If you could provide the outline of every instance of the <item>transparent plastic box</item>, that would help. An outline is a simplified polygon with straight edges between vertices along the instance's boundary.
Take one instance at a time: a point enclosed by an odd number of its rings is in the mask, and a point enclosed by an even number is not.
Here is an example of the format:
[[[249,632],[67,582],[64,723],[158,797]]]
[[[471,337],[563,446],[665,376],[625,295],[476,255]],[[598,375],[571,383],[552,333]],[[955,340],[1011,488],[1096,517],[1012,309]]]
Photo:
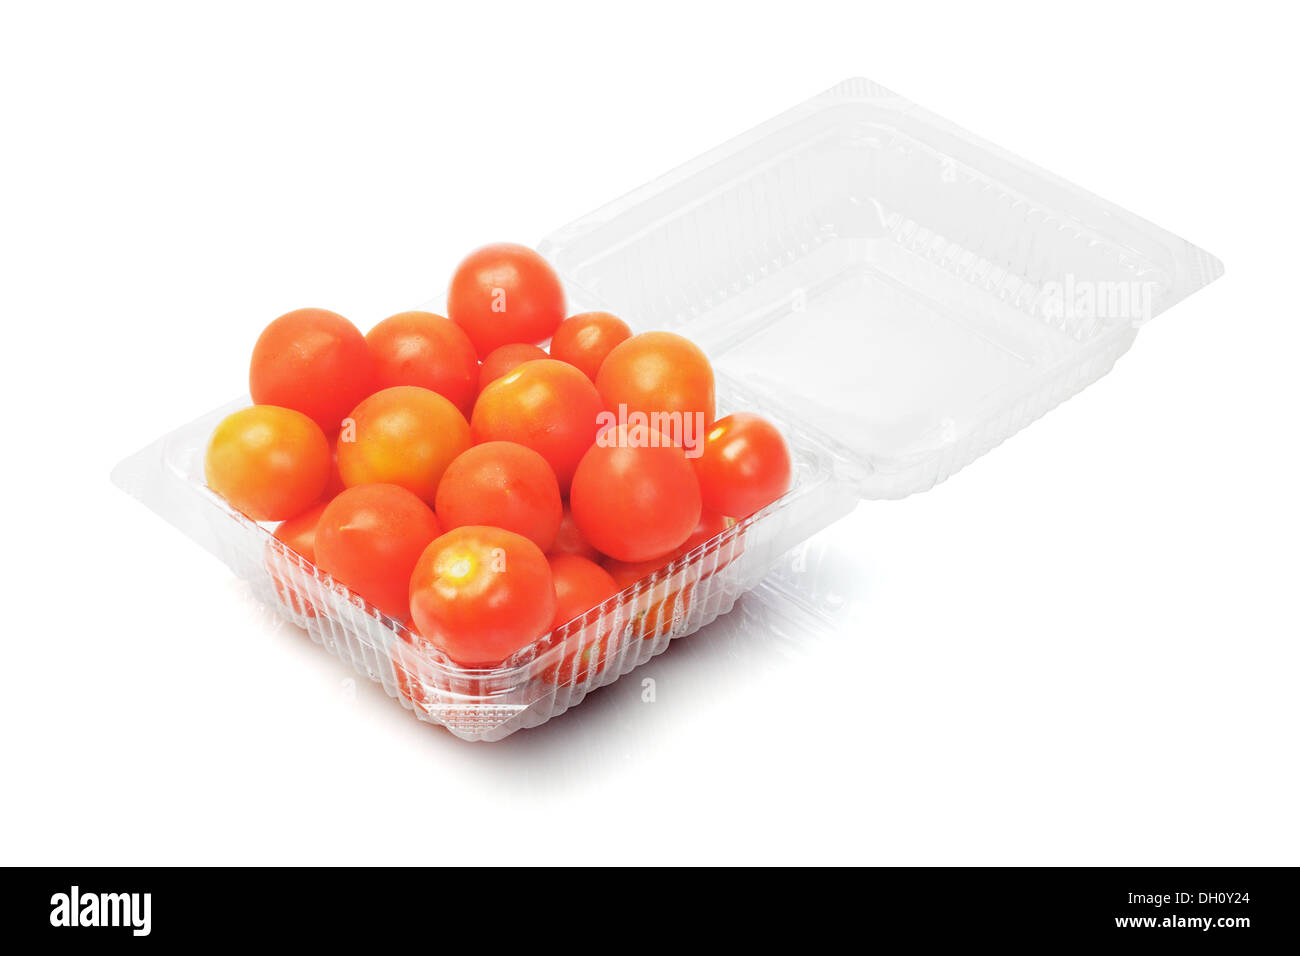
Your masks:
[[[234,511],[204,487],[202,457],[211,429],[239,400],[171,433],[117,466],[113,480],[223,559],[265,601],[420,716],[468,740],[495,740],[547,721],[727,611],[791,548],[870,498],[895,498],[928,489],[1110,370],[1146,321],[1223,273],[1221,263],[1200,249],[948,123],[866,80],[849,80],[546,237],[539,247],[564,280],[571,312],[602,308],[623,317],[635,330],[678,330],[708,351],[718,373],[719,413],[749,408],[782,427],[795,460],[795,484],[784,498],[492,669],[465,669],[410,639],[406,629],[276,543],[269,530]]]

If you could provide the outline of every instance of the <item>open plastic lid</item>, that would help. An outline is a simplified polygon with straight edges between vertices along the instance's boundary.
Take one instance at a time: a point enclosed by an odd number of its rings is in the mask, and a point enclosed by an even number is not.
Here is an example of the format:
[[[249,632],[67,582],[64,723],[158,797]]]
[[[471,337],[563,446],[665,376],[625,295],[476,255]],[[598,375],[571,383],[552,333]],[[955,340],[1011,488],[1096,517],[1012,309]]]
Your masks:
[[[929,488],[1109,370],[1142,323],[1223,273],[1221,264],[1206,252],[999,149],[865,80],[850,80],[550,235],[540,245],[586,308],[613,311],[637,330],[670,329],[689,336],[709,353],[719,372],[829,441],[859,472],[863,497],[899,497]]]

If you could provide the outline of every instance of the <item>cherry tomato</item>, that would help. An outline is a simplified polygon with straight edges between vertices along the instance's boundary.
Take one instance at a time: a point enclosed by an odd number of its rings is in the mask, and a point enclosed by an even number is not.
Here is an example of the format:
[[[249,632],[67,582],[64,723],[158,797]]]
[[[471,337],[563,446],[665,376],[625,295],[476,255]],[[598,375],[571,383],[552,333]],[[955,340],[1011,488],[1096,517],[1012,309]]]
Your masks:
[[[683,449],[668,443],[664,436],[642,425],[624,425],[605,431],[584,456],[574,475],[570,499],[574,519],[585,538],[602,553],[621,561],[642,561],[667,555],[684,543],[698,524],[701,513],[701,500],[698,482]]]
[[[501,242],[478,249],[461,262],[452,279],[448,296],[449,317],[465,330],[482,358],[499,346],[511,343],[539,343],[552,335],[565,314],[565,299],[558,277],[545,259],[526,246]]]
[[[682,336],[667,332],[650,332],[634,336],[615,347],[600,366],[596,379],[596,385],[604,405],[624,420],[622,409],[626,409],[627,421],[637,423],[630,416],[639,413],[650,417],[648,424],[671,436],[676,443],[694,453],[715,416],[714,375],[708,359],[700,349]]]
[[[436,494],[435,509],[442,527],[447,530],[467,525],[487,525],[505,529],[525,536],[545,552],[552,546],[563,516],[563,507],[555,474],[544,458],[533,450],[512,442],[495,441],[473,446],[458,456],[446,469]]]
[[[697,580],[688,580],[688,572],[680,572],[654,584],[647,590],[632,597],[628,612],[630,616],[629,633],[644,640],[650,640],[670,632],[689,610]],[[654,562],[627,564],[608,559],[602,564],[622,590],[660,569],[656,567],[645,570],[645,566]]]
[[[637,562],[622,562],[607,557],[601,562],[602,566],[622,590],[650,576],[676,558],[678,552],[674,551],[664,557]]]
[[[500,694],[504,683],[511,683],[510,678],[503,679],[489,671],[449,669],[442,664],[433,645],[423,637],[413,625],[408,624],[406,630],[398,632],[393,644],[393,660],[398,692],[417,709],[425,713],[434,713],[449,706],[454,709],[468,698],[483,698]]]
[[[548,554],[552,556],[560,554],[573,554],[598,563],[604,556],[587,541],[578,528],[573,518],[571,508],[566,505],[560,525]]]
[[[654,584],[648,591],[633,597],[631,634],[650,640],[670,632],[689,610],[699,580],[719,570],[731,561],[729,556],[725,561],[720,558],[717,567],[709,568],[707,562],[702,567],[684,569]],[[607,558],[601,563],[621,590],[644,580],[733,525],[733,520],[706,512],[686,542],[670,554],[660,558],[642,562],[628,563]]]
[[[394,315],[380,322],[366,334],[365,339],[375,360],[376,370],[375,390],[404,385],[423,387],[446,397],[467,417],[470,413],[478,388],[479,371],[477,354],[473,345],[462,329],[448,319],[428,312],[410,311]]]
[[[338,450],[339,469],[344,482],[349,487],[371,483],[392,483],[405,488],[431,504],[443,473],[452,460],[470,445],[469,427],[464,417],[449,400],[430,390],[414,386],[396,386],[375,393],[354,409],[340,434]]]
[[[567,641],[580,643],[564,653],[560,659],[542,670],[540,677],[549,684],[564,686],[583,683],[591,676],[597,676],[602,673],[610,656],[609,649],[613,635],[609,630],[596,635],[570,635]]]
[[[284,548],[299,556],[309,564],[315,564],[315,535],[320,517],[328,503],[328,499],[321,501],[301,514],[283,522],[272,533]],[[288,562],[272,553],[268,553],[268,564],[274,588],[280,601],[294,613],[311,618],[316,617],[316,609],[307,595],[302,593],[297,581],[297,570],[291,570],[284,574],[277,568]]]
[[[634,612],[632,634],[638,635],[644,640],[650,640],[672,633],[689,612],[698,581],[687,583],[674,579],[657,584],[644,597],[645,611]]]
[[[607,312],[588,312],[574,315],[564,320],[554,333],[550,346],[550,355],[556,359],[567,362],[578,368],[594,383],[599,369],[604,360],[615,347],[630,338],[632,334],[629,326],[619,318]]]
[[[525,537],[503,529],[483,526],[466,526],[446,532],[426,548],[410,579],[410,601],[412,617],[422,637],[462,666],[486,666],[499,663],[549,631],[555,615],[556,599],[550,568],[541,550]]]
[[[337,430],[343,417],[374,388],[374,361],[360,331],[345,318],[327,310],[309,308],[289,312],[270,323],[258,338],[253,351],[249,376],[250,392],[255,403],[290,408],[308,415],[329,435]]]
[[[480,391],[492,382],[506,374],[524,362],[539,359],[546,359],[550,357],[545,351],[538,346],[526,343],[513,343],[497,347],[484,359],[479,372],[478,386]]]
[[[289,549],[311,564],[315,564],[315,536],[320,517],[329,501],[321,501],[304,512],[279,524],[273,533],[274,537]]]
[[[343,482],[338,463],[338,451],[339,435],[334,435],[328,439],[329,443],[331,459],[330,470],[326,488],[321,498],[322,505],[335,497],[347,486]]]
[[[741,412],[729,415],[717,421],[707,434],[701,455],[693,461],[706,508],[739,519],[749,516],[781,497],[789,488],[793,477],[789,450],[779,430],[766,420],[754,414]]]
[[[645,595],[634,598],[632,633],[648,640],[670,632],[689,610],[696,588],[700,581],[722,570],[743,551],[742,538],[734,538],[727,548],[716,550],[714,558],[704,557],[699,567],[689,567],[654,584]],[[736,524],[733,519],[706,512],[683,546],[663,558],[637,563],[620,562],[607,558],[601,563],[611,575],[621,590],[649,577]]]
[[[400,696],[410,702],[417,711],[430,713],[435,704],[440,690],[438,676],[434,668],[426,663],[421,655],[419,645],[423,640],[417,633],[399,634],[398,639],[393,642],[392,662],[398,692]]]
[[[592,561],[575,555],[566,554],[549,556],[557,603],[553,627],[558,628],[577,618],[619,592],[620,588],[608,571]]]
[[[566,494],[579,461],[594,442],[602,410],[600,398],[591,382],[573,366],[549,358],[525,363],[490,384],[480,394],[471,417],[471,433],[475,443],[498,440],[516,442],[537,451],[553,468],[562,494]]]
[[[299,514],[320,499],[327,485],[331,464],[329,445],[318,424],[302,413],[278,406],[258,405],[234,412],[217,425],[208,444],[205,459],[205,475],[208,486],[235,508],[256,521],[284,520]]]
[[[616,594],[619,589],[607,572],[593,561],[571,554],[549,555],[557,597],[555,628],[559,629]],[[605,668],[612,631],[606,626],[597,634],[589,633],[585,626],[563,636],[567,649],[557,660],[542,671],[541,678],[551,684],[581,683],[593,674],[599,674]]]
[[[433,511],[426,503],[406,489],[392,484],[365,484],[348,488],[326,506],[318,522],[315,538],[316,565],[388,616],[403,621],[409,618],[408,590],[412,572],[424,549],[442,533]]]
[[[714,512],[703,511],[696,527],[682,545],[666,555],[638,562],[626,562],[608,558],[601,563],[621,590],[647,577],[720,534],[736,522]]]
[[[701,512],[701,517],[696,527],[686,541],[678,550],[676,556],[681,557],[715,537],[736,524],[736,520],[727,516],[706,510]]]

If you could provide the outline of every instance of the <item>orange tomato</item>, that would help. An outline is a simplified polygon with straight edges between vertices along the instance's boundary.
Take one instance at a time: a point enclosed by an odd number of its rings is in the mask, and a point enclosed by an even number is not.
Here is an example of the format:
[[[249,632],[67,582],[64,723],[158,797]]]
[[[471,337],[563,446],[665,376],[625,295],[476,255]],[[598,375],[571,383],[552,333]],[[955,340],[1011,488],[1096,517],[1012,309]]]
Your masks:
[[[314,420],[328,435],[337,430],[342,418],[375,387],[374,360],[360,331],[348,320],[328,310],[309,308],[289,312],[270,323],[260,335],[253,350],[249,375],[250,391],[255,404],[281,406],[301,412]]]
[[[371,483],[391,483],[405,488],[427,502],[433,503],[440,479],[450,462],[470,445],[469,427],[464,417],[448,399],[430,390],[414,386],[396,386],[375,393],[355,408],[340,435],[338,457],[340,474],[347,487]]]
[[[498,664],[550,630],[557,604],[550,568],[543,553],[527,538],[506,530],[482,526],[466,526],[446,532],[425,549],[410,579],[410,610],[421,636],[454,661],[468,667]]]
[[[318,424],[298,411],[271,405],[257,405],[234,412],[219,423],[210,439],[205,456],[205,475],[208,486],[235,508],[256,521],[271,521],[288,519],[304,511],[320,499],[327,485],[331,464],[330,447]]]
[[[442,527],[447,530],[467,525],[485,525],[502,528],[525,536],[545,552],[551,547],[564,514],[558,484],[553,470],[539,453],[516,443],[495,441],[473,446],[457,457],[446,469],[436,494],[435,509]]]
[[[574,315],[564,320],[556,330],[550,344],[550,355],[556,359],[567,362],[578,368],[594,383],[600,366],[608,355],[616,346],[629,339],[632,334],[630,327],[620,319],[608,312],[588,312]]]
[[[478,387],[479,370],[477,354],[472,343],[462,329],[448,319],[429,312],[409,311],[394,315],[380,322],[366,334],[365,340],[375,360],[376,372],[375,389],[397,386],[417,386],[431,390],[447,398],[466,416],[470,414]]]
[[[481,358],[502,345],[513,343],[538,343],[550,337],[565,315],[565,299],[558,277],[545,259],[527,247],[508,243],[498,243],[478,249],[461,262],[453,276],[448,295],[448,311],[450,318],[465,330]]]
[[[705,354],[689,340],[670,332],[650,332],[634,336],[613,348],[600,366],[596,379],[597,388],[605,407],[624,419],[621,410],[625,408],[629,423],[637,423],[630,417],[638,412],[648,417],[647,423],[668,435],[678,444],[693,451],[698,447],[715,415],[715,391],[713,370]]]
[[[488,354],[481,366],[479,376],[479,390],[486,388],[488,384],[503,376],[524,362],[539,359],[545,359],[550,357],[544,350],[535,345],[524,343],[513,343],[498,347]]]
[[[422,552],[441,532],[436,516],[426,503],[404,488],[391,484],[366,484],[348,488],[326,506],[319,519],[314,541],[316,566],[356,593],[389,617],[404,621],[409,618],[408,592],[411,575]]]
[[[524,363],[487,386],[479,395],[471,420],[471,434],[476,443],[488,441],[512,441],[537,451],[554,470],[562,495],[567,493],[579,461],[594,442],[602,409],[599,396],[591,382],[573,366],[549,358]]]

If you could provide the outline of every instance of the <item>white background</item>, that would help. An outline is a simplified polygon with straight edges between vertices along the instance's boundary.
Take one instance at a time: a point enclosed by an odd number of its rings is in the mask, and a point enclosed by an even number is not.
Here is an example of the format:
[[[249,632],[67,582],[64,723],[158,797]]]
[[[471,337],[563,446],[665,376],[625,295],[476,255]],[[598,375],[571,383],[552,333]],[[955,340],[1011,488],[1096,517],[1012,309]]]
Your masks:
[[[1239,4],[950,4],[799,3],[776,4],[276,4],[6,4],[0,18],[0,230],[4,585],[0,861],[41,864],[590,861],[843,861],[889,863],[1263,864],[1300,862],[1297,675],[1297,199],[1294,33]],[[869,502],[814,543],[817,588],[843,605],[829,627],[814,631],[753,602],[644,667],[657,681],[657,703],[642,704],[638,680],[623,680],[552,723],[495,745],[468,745],[412,716],[255,605],[225,567],[108,483],[115,461],[244,389],[248,353],[261,325],[294,306],[323,305],[368,325],[439,293],[463,253],[495,238],[534,242],[545,233],[848,76],[864,75],[1203,246],[1225,260],[1227,276],[1154,322],[1108,377],[931,492],[899,502]]]

